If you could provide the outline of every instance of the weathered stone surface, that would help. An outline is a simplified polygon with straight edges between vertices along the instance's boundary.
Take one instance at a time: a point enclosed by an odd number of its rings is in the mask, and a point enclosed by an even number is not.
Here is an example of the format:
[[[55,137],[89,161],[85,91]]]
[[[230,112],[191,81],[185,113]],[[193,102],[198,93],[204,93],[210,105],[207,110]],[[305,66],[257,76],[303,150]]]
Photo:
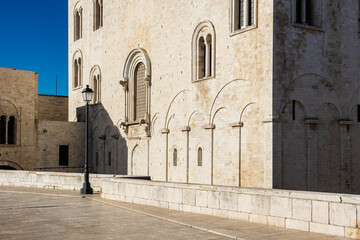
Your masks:
[[[336,226],[324,224],[310,222],[310,231],[313,232],[326,234],[330,235],[339,236],[343,237],[345,234],[345,227]]]
[[[326,224],[329,224],[329,206],[328,202],[312,201],[312,221],[314,222]]]
[[[357,223],[356,217],[357,211],[356,213],[356,208],[354,205],[337,203],[330,203],[329,206],[329,214],[330,224],[334,225],[350,227],[356,227]]]
[[[285,224],[286,224],[286,228],[300,230],[304,231],[308,231],[310,230],[310,226],[308,221],[303,221],[291,219],[286,219]]]
[[[292,199],[288,198],[275,197],[271,197],[270,200],[270,215],[273,216],[289,218],[292,216],[292,203],[291,205]]]
[[[311,200],[305,200],[293,199],[292,202],[293,206],[292,207],[292,218],[298,220],[309,221],[313,220],[311,219],[312,215],[312,205]]]

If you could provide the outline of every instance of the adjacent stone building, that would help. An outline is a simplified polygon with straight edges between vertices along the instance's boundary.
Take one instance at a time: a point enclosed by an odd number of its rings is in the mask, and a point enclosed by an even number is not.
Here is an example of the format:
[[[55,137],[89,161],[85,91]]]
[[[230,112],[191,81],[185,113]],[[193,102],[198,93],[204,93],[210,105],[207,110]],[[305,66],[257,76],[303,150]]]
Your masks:
[[[68,97],[43,95],[38,95],[38,74],[34,72],[0,67],[0,82],[2,86],[0,89],[0,169],[35,170],[62,171],[79,172],[83,169],[84,161],[84,123],[68,122]]]
[[[69,120],[83,121],[84,116],[81,90],[88,84],[95,92],[91,113],[91,168],[93,172],[151,176],[152,180],[231,186],[273,188],[360,193],[360,155],[359,140],[360,99],[359,91],[359,0],[183,0],[179,1],[157,0],[69,0]]]

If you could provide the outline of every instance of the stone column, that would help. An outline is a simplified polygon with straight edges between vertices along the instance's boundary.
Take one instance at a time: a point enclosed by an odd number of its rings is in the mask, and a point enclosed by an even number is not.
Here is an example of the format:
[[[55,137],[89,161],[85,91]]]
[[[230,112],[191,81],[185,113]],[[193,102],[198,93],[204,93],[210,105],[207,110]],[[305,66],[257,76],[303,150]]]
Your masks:
[[[307,190],[312,191],[317,191],[318,188],[317,183],[317,160],[318,156],[317,147],[317,125],[321,122],[317,119],[306,119],[304,123],[308,126],[307,131]]]
[[[264,127],[264,157],[265,155],[264,162],[264,188],[275,188],[280,189],[281,187],[281,154],[282,149],[281,148],[281,119],[276,118],[263,121]]]
[[[146,104],[146,112],[145,121],[148,125],[150,121],[149,112],[150,114],[150,102],[149,104],[150,96],[149,98],[150,90],[150,85],[151,87],[150,80],[150,76],[146,76],[144,79],[145,83],[145,88]],[[149,129],[148,132],[148,136],[150,132],[150,130]]]
[[[351,192],[350,183],[350,176],[351,148],[350,135],[349,131],[350,127],[353,123],[353,121],[349,120],[340,120],[339,123],[341,127],[341,191],[344,193],[349,193]]]
[[[208,129],[211,130],[211,185],[213,185],[213,174],[214,176],[213,171],[213,153],[214,149],[213,151],[214,145],[213,147],[214,143],[214,133],[215,125],[213,124],[209,124],[205,126],[204,125],[204,129]]]
[[[166,177],[165,179],[167,183],[168,179],[168,136],[169,132],[170,132],[168,128],[163,128],[165,129],[161,129],[160,131],[162,134],[166,134],[166,144],[165,148],[166,160],[166,165],[165,163],[166,167],[165,165],[166,169]]]
[[[306,0],[301,0],[301,23],[305,24],[306,22]]]
[[[242,158],[241,160],[241,129],[243,126],[243,122],[239,122],[231,124],[231,127],[234,128],[239,128],[239,148],[238,165],[238,178],[239,180],[238,185],[240,188],[241,184],[241,171],[242,167],[241,162]]]
[[[205,77],[210,77],[211,75],[210,69],[211,67],[211,60],[210,56],[211,50],[211,43],[209,43],[207,37],[205,39],[206,54],[205,59],[206,63],[205,61]]]
[[[186,138],[187,136],[186,143],[186,183],[189,183],[189,133],[191,129],[189,126],[188,126],[181,127],[180,131],[186,132]]]
[[[243,11],[244,13],[243,15],[244,19],[243,23],[244,21],[244,25],[240,27],[245,28],[248,26],[249,22],[249,0],[244,0],[244,7]],[[240,12],[239,14],[241,14]]]

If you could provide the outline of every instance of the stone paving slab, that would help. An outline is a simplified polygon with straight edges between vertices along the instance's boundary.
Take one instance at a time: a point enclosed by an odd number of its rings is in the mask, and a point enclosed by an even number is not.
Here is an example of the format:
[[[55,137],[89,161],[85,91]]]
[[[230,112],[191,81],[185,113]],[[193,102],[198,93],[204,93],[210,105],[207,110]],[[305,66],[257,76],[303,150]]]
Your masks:
[[[298,240],[308,239],[327,240],[346,239],[305,232],[272,227],[266,225],[250,223],[236,220],[225,219],[209,216],[176,211],[148,206],[127,203],[102,199],[99,194],[89,195],[85,197],[81,196],[75,191],[48,189],[28,188],[0,187],[0,239],[125,239],[152,239],[156,240],[167,239],[207,239],[211,240],[222,239],[268,239],[272,240],[291,239]]]

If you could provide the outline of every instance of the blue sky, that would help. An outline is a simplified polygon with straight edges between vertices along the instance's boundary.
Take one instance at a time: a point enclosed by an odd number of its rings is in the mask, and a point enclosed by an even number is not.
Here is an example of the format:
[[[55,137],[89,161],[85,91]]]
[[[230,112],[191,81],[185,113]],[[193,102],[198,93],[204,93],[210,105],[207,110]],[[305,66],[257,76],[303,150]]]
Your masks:
[[[0,66],[5,67],[34,71],[39,73],[39,93],[55,95],[56,91],[56,75],[58,75],[58,95],[68,95],[68,37],[67,0],[0,0],[1,3],[0,8],[1,12],[0,17],[1,28],[0,33]]]

